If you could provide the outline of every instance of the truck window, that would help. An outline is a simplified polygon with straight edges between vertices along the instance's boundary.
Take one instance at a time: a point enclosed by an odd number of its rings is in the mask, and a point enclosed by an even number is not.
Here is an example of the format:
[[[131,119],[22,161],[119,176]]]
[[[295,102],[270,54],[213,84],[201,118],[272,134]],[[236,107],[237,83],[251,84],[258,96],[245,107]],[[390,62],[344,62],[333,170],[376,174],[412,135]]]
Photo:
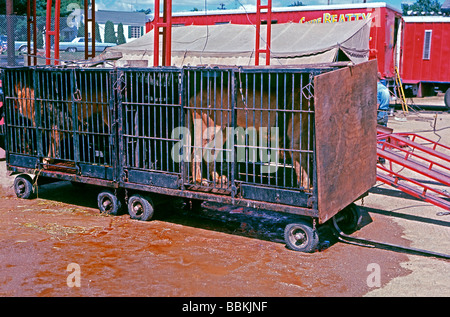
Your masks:
[[[428,60],[430,59],[431,45],[432,30],[425,30],[424,40],[423,57],[424,60]]]

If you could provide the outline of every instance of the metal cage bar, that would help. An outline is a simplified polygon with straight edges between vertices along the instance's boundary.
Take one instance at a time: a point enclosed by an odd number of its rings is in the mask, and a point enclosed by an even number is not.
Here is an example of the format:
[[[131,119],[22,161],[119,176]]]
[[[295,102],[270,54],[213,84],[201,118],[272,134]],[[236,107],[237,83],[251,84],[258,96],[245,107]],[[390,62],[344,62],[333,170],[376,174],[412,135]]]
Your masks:
[[[104,169],[99,173],[91,171],[107,167],[112,168],[115,155],[112,109],[114,103],[112,89],[112,74],[111,70],[34,68],[5,69],[7,112],[7,124],[10,128],[7,141],[9,154],[22,156],[26,155],[35,157],[36,161],[30,160],[33,166],[26,166],[71,173],[85,173],[103,178],[112,176],[106,176]],[[97,166],[86,169],[86,165]]]
[[[68,173],[115,181],[125,188],[142,185],[170,189],[185,189],[191,192],[221,194],[235,198],[297,206],[303,208],[313,208],[317,191],[314,124],[314,78],[324,70],[268,67],[259,68],[201,67],[176,68],[172,67],[101,69],[38,68],[7,69],[4,76],[6,89],[8,142],[9,153],[20,157],[26,167],[38,166],[48,171]]]
[[[121,80],[119,110],[122,124],[120,136],[121,147],[123,151],[123,169],[128,175],[128,180],[134,182],[146,181],[145,177],[150,177],[148,173],[166,173],[174,175],[181,175],[181,169],[179,160],[175,159],[172,153],[173,147],[181,141],[175,130],[180,127],[181,119],[180,86],[181,74],[179,70],[174,68],[165,70],[153,68],[147,69],[119,69],[119,76]]]

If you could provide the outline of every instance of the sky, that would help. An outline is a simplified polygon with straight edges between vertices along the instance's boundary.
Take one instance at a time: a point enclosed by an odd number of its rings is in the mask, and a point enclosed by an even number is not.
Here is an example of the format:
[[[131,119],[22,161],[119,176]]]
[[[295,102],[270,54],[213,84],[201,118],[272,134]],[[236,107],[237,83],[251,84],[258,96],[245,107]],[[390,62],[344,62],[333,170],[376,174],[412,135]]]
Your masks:
[[[254,7],[256,4],[256,0],[172,0],[173,12],[184,11],[189,11],[196,8],[203,12],[206,2],[207,10],[216,10],[220,3],[224,3],[226,9],[236,9],[242,5],[248,8]],[[96,0],[96,8],[102,10],[133,11],[141,9],[150,9],[154,10],[154,0]],[[384,2],[396,8],[401,9],[401,3],[414,3],[416,0],[388,0],[384,1],[368,0],[366,2]],[[272,0],[272,7],[284,7],[296,1],[294,0]],[[328,3],[328,0],[299,0],[308,5],[323,5]],[[362,2],[362,0],[330,0],[332,4],[341,4]],[[439,0],[442,4],[444,0]],[[266,3],[263,0],[262,3]]]

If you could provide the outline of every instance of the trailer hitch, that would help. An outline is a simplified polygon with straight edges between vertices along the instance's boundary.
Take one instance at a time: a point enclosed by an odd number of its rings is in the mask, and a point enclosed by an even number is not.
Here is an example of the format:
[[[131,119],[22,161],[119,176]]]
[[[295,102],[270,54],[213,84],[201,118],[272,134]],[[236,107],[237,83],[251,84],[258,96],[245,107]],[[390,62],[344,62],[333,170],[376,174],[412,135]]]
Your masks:
[[[389,243],[376,241],[368,239],[358,237],[354,237],[350,235],[344,233],[339,227],[336,221],[333,221],[333,226],[335,230],[333,230],[334,235],[339,241],[350,244],[357,245],[363,247],[377,248],[387,250],[398,252],[423,256],[430,257],[440,258],[450,260],[450,254],[445,254],[432,251],[409,247],[402,246]]]

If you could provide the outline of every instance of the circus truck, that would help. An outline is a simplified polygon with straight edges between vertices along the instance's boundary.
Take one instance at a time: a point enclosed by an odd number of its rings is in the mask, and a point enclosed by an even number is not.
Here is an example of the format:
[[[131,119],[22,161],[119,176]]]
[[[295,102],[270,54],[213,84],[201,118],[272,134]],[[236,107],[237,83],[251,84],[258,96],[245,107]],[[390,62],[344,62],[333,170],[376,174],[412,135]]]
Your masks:
[[[272,9],[271,20],[272,24],[290,23],[329,23],[346,22],[365,19],[371,19],[371,26],[369,47],[370,51],[369,59],[377,59],[378,65],[378,70],[386,80],[394,84],[396,63],[400,58],[399,46],[400,47],[402,16],[401,11],[383,2],[376,2],[372,3],[343,4],[335,5],[314,5],[308,6],[274,7]],[[255,9],[245,9],[242,7],[237,9],[179,12],[174,12],[172,16],[172,25],[177,26],[200,25],[215,25],[227,23],[236,24],[256,24],[257,14]],[[146,26],[146,31],[149,32],[154,28],[154,21],[149,21]]]
[[[400,72],[406,93],[412,96],[423,97],[435,95],[439,93],[445,94],[444,100],[446,108],[450,110],[450,49],[448,43],[448,39],[450,36],[450,16],[405,16],[402,46],[403,53]]]

